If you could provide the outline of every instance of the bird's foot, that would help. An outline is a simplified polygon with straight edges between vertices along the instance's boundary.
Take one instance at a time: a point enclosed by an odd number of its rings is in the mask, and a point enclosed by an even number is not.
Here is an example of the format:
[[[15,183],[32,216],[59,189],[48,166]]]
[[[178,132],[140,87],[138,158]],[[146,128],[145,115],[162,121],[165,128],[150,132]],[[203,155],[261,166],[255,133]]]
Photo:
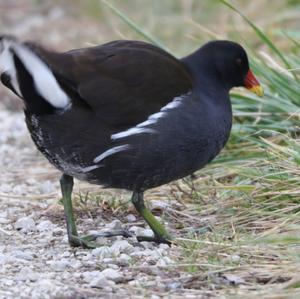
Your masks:
[[[164,244],[171,245],[172,243],[172,238],[169,236],[166,237],[162,236],[155,235],[154,237],[144,236],[137,236],[137,240],[140,242],[146,241],[147,242],[154,242],[158,244]]]
[[[85,248],[92,249],[103,246],[103,245],[96,242],[95,242],[97,238],[106,237],[122,236],[126,238],[132,237],[133,236],[129,231],[125,230],[117,230],[115,231],[107,231],[94,234],[91,234],[80,237],[79,236],[71,235],[69,237],[69,244],[73,247],[81,247]]]

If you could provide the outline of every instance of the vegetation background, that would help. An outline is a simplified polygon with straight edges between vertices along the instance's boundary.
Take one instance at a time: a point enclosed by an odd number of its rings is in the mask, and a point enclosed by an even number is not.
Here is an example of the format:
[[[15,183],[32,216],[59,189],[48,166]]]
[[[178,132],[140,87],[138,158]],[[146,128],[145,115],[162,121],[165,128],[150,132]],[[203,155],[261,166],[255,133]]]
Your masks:
[[[0,29],[24,39],[33,39],[57,50],[62,50],[102,43],[117,39],[137,39],[153,42],[179,57],[185,56],[210,39],[231,39],[240,43],[248,50],[253,70],[265,88],[265,97],[261,99],[241,89],[233,90],[232,95],[234,114],[234,126],[230,140],[221,155],[207,167],[195,174],[196,178],[188,178],[171,184],[161,192],[149,191],[148,198],[176,200],[185,206],[180,212],[171,207],[164,211],[164,216],[178,237],[176,265],[163,270],[172,274],[175,270],[183,275],[189,273],[192,277],[181,287],[208,297],[235,297],[244,298],[261,296],[265,298],[299,298],[300,294],[300,214],[300,170],[299,113],[300,99],[300,0],[264,0],[256,1],[232,0],[227,2],[220,0],[117,0],[109,1],[87,0],[38,1],[22,0],[8,1],[0,0]],[[21,109],[21,103],[1,88],[2,108],[13,112]]]

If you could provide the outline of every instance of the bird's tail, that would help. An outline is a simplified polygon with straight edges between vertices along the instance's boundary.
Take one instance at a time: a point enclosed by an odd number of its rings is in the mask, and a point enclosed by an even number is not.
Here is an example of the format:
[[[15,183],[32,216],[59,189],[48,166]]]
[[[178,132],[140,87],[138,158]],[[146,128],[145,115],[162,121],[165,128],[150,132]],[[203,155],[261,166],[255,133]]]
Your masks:
[[[10,89],[17,95],[24,100],[26,109],[36,113],[41,113],[56,109],[64,109],[69,105],[70,101],[68,96],[61,87],[51,69],[43,59],[30,47],[26,44],[19,41],[13,37],[4,35],[6,36],[0,36],[0,70],[1,80],[4,85]]]

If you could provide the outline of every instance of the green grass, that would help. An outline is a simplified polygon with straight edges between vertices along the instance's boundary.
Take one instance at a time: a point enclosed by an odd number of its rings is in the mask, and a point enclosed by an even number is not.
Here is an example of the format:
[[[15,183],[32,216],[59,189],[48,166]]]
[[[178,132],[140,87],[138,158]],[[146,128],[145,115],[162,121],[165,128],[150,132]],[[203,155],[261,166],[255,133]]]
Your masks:
[[[241,278],[246,282],[243,289],[234,291],[227,285],[220,286],[227,295],[241,294],[249,296],[268,295],[273,294],[275,288],[281,296],[298,296],[299,280],[290,280],[298,271],[300,260],[298,250],[300,243],[300,168],[299,118],[300,114],[300,85],[299,81],[300,53],[299,37],[300,29],[294,24],[293,13],[300,10],[298,1],[283,1],[286,9],[275,14],[273,24],[269,13],[269,22],[275,29],[262,30],[258,24],[265,20],[261,17],[254,23],[238,5],[243,1],[231,1],[219,0],[210,5],[202,4],[212,18],[215,11],[226,13],[245,30],[245,34],[241,34],[240,30],[233,26],[219,34],[215,34],[216,26],[209,27],[202,24],[195,12],[200,2],[190,1],[196,7],[187,13],[183,7],[176,7],[177,0],[171,10],[174,15],[186,15],[180,24],[187,27],[190,39],[185,39],[185,44],[177,51],[172,51],[174,55],[191,51],[198,45],[214,36],[231,37],[243,43],[249,35],[251,37],[244,43],[251,58],[251,66],[265,88],[265,97],[261,99],[243,90],[237,90],[232,93],[232,99],[234,114],[234,124],[230,140],[222,154],[207,167],[199,172],[195,180],[186,179],[171,185],[175,194],[180,194],[180,201],[185,203],[186,209],[183,214],[171,209],[167,214],[176,220],[176,226],[181,228],[179,242],[178,266],[181,270],[193,275],[201,273],[201,278],[209,291],[210,286],[216,284],[218,273],[230,273]],[[164,30],[156,33],[142,26],[143,22],[134,21],[134,16],[123,12],[119,2],[108,3],[104,0],[103,5],[109,8],[123,23],[135,32],[130,34],[151,42],[163,48],[173,49],[174,36],[162,43]],[[201,37],[194,31],[190,31],[194,27],[202,29]],[[161,8],[162,12],[171,2],[165,1]],[[172,28],[176,32],[182,32],[179,25]],[[264,6],[257,5],[259,16],[263,15],[259,10]],[[232,22],[227,18],[226,26]],[[274,6],[281,5],[275,0]],[[281,31],[280,26],[288,28]],[[198,285],[203,289],[203,283]],[[146,1],[145,7],[150,4]]]

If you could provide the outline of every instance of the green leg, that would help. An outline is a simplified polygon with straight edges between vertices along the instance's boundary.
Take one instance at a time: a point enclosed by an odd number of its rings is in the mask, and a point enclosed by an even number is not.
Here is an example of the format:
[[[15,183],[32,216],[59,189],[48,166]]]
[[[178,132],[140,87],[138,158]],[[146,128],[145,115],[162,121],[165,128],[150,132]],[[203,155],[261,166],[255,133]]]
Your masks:
[[[126,237],[131,237],[130,233],[124,230],[115,231],[111,232],[106,232],[79,237],[77,231],[72,203],[72,199],[73,181],[73,177],[69,176],[70,175],[63,174],[60,180],[64,209],[67,225],[67,229],[69,244],[73,247],[77,247],[81,246],[85,248],[94,248],[102,246],[93,241],[100,237],[107,237],[116,236],[120,235]]]
[[[132,202],[138,212],[144,219],[150,227],[154,233],[154,238],[150,237],[145,237],[141,236],[137,237],[138,241],[153,241],[157,243],[165,243],[170,244],[172,240],[172,238],[166,230],[165,228],[155,217],[146,207],[144,201],[142,192],[133,192],[132,198]]]

